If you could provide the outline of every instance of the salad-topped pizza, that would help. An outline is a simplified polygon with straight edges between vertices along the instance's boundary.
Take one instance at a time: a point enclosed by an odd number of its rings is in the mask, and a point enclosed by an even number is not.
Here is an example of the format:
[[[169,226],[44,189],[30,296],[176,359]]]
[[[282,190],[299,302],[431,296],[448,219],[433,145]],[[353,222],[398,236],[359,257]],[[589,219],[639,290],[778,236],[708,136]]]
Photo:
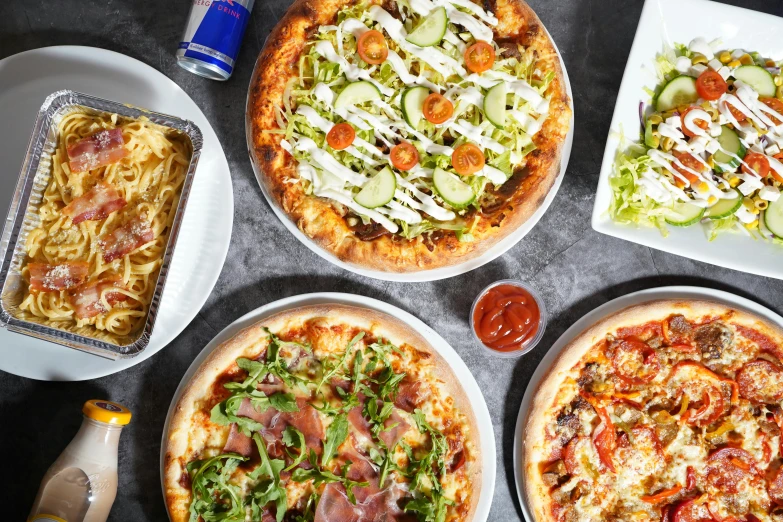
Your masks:
[[[480,255],[527,220],[540,205],[560,172],[560,154],[571,119],[570,102],[556,49],[538,18],[523,0],[499,0],[483,4],[469,0],[333,0],[316,2],[297,0],[272,33],[259,57],[248,100],[248,138],[252,158],[270,195],[305,234],[343,261],[383,271],[414,271],[455,264]]]
[[[783,409],[783,330],[758,317],[717,303],[701,301],[657,301],[632,307],[605,318],[574,339],[562,353],[536,391],[525,427],[524,475],[527,500],[537,522],[553,521],[772,522],[783,520]]]
[[[470,403],[447,362],[419,334],[399,320],[374,311],[343,305],[308,306],[282,312],[246,329],[214,350],[198,369],[178,399],[165,439],[164,488],[171,522],[283,522],[467,522],[473,519],[482,485],[477,427]]]
[[[616,222],[655,225],[666,235],[668,225],[682,227],[705,223],[711,240],[722,231],[734,230],[777,242],[783,242],[783,201],[780,197],[783,174],[783,79],[779,63],[743,49],[723,50],[719,41],[708,43],[701,37],[687,45],[678,45],[657,57],[656,68],[660,83],[653,92],[650,105],[641,104],[642,141],[619,152],[610,179],[612,194],[610,215]]]

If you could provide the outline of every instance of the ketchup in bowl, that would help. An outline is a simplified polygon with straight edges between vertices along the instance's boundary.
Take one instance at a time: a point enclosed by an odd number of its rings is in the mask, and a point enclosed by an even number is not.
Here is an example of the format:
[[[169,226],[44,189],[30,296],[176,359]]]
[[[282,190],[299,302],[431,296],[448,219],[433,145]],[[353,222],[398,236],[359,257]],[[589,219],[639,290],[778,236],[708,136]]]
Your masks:
[[[546,319],[542,302],[531,288],[518,281],[505,280],[494,283],[478,295],[471,312],[471,324],[477,338],[482,344],[496,355],[509,357],[521,355],[532,349],[542,337]]]

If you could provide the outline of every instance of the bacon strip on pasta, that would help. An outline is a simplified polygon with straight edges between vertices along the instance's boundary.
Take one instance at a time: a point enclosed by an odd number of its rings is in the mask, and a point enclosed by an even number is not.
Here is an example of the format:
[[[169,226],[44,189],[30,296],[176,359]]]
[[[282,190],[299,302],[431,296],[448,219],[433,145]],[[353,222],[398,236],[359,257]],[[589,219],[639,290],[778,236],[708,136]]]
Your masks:
[[[27,266],[30,276],[30,292],[34,293],[64,290],[79,286],[87,279],[89,272],[89,264],[85,262],[68,262],[56,265],[44,263],[29,263]]]
[[[103,259],[107,263],[124,256],[128,254],[154,239],[154,233],[145,220],[140,217],[137,217],[118,228],[99,242],[103,251]]]
[[[103,130],[80,140],[73,145],[68,147],[67,151],[69,159],[69,165],[72,172],[82,172],[91,170],[114,163],[128,155],[128,151],[124,146],[121,128]]]
[[[100,220],[105,219],[111,213],[121,209],[127,205],[126,201],[119,193],[116,189],[105,182],[100,182],[87,192],[81,196],[71,201],[61,212],[70,217],[75,225],[87,220]]]

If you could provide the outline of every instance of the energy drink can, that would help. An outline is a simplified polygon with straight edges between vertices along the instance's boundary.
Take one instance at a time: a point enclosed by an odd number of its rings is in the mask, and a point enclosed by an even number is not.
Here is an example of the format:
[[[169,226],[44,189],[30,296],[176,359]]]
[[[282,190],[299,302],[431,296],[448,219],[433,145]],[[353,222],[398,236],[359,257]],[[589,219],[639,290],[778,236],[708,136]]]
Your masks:
[[[204,77],[221,81],[226,80],[231,76],[254,1],[255,0],[193,0],[188,23],[176,53],[178,64],[186,70]]]

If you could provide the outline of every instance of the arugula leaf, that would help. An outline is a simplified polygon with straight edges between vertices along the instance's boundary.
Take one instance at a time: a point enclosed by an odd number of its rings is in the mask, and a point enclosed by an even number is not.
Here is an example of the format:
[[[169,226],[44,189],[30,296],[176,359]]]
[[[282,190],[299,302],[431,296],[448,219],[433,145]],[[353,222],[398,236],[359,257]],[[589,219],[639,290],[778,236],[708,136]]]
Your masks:
[[[232,391],[245,390],[255,390],[258,382],[264,379],[269,372],[266,364],[262,362],[248,359],[246,358],[238,358],[236,362],[239,368],[248,372],[248,375],[244,381],[240,383],[234,382],[229,382],[224,384],[224,388]]]
[[[392,469],[397,467],[393,460],[393,453],[396,445],[388,450],[383,458],[380,468],[379,477],[379,488],[382,489],[386,478],[388,474]]]
[[[326,466],[336,454],[339,447],[346,439],[348,435],[349,422],[345,413],[341,413],[335,417],[327,429],[323,452],[321,460],[321,465]]]
[[[316,391],[317,396],[324,384],[328,382],[342,371],[350,356],[351,355],[353,346],[363,338],[365,334],[364,332],[360,332],[349,342],[342,356],[335,361],[334,358],[325,362],[324,365],[325,370],[320,381],[317,386]]]
[[[269,396],[269,402],[272,407],[281,412],[296,412],[300,410],[297,404],[296,399],[292,394],[282,393],[277,393]]]
[[[381,373],[378,378],[379,390],[378,395],[384,400],[394,402],[398,392],[400,383],[407,374],[404,372],[397,374],[390,367],[386,367]]]
[[[258,466],[247,475],[252,480],[263,479],[253,489],[251,493],[251,510],[254,503],[256,511],[260,512],[260,508],[266,506],[269,502],[274,502],[276,506],[276,514],[277,522],[281,522],[288,508],[287,503],[286,489],[280,484],[280,472],[285,466],[284,460],[278,459],[270,459],[264,441],[258,433],[254,433],[252,437],[258,448],[261,460]]]
[[[189,508],[190,515],[189,522],[197,522],[201,519],[206,522],[220,521],[229,522],[243,522],[245,517],[243,504],[240,494],[241,488],[237,485],[231,484],[229,480],[239,463],[248,459],[237,454],[227,453],[203,460],[191,461],[186,468],[191,477],[192,499]]]
[[[263,425],[249,418],[236,416],[236,410],[231,411],[227,409],[227,402],[230,398],[225,401],[214,406],[211,412],[210,420],[214,423],[220,425],[229,425],[236,422],[239,431],[248,436],[252,433],[263,429]]]
[[[282,341],[267,328],[264,328],[271,342],[267,348],[266,363],[268,372],[273,374],[286,384],[290,388],[298,387],[303,390],[307,391],[307,385],[311,384],[311,380],[291,373],[285,362],[280,356],[280,349],[285,346],[294,345],[311,352],[311,349],[302,344],[289,341]]]
[[[432,448],[421,458],[417,460],[407,445],[402,446],[409,458],[408,476],[412,476],[411,489],[415,491],[421,487],[422,481],[425,477],[431,482],[433,491],[440,492],[441,488],[439,477],[445,475],[446,471],[445,457],[448,451],[448,443],[445,436],[428,423],[424,414],[420,409],[416,409],[413,414],[413,418],[420,433],[429,435]]]
[[[286,468],[286,472],[297,467],[297,466],[307,458],[307,450],[305,438],[301,431],[289,425],[286,428],[282,436],[282,441],[285,446],[298,449],[299,455],[295,458],[286,448],[286,451],[293,460],[292,464]]]
[[[315,518],[315,511],[320,497],[317,493],[313,492],[307,499],[303,513],[299,515],[295,515],[294,522],[313,522]]]
[[[454,502],[448,499],[440,493],[434,492],[432,497],[422,496],[408,502],[404,507],[404,511],[416,513],[418,519],[424,522],[445,522],[447,511],[447,506],[454,505]]]

